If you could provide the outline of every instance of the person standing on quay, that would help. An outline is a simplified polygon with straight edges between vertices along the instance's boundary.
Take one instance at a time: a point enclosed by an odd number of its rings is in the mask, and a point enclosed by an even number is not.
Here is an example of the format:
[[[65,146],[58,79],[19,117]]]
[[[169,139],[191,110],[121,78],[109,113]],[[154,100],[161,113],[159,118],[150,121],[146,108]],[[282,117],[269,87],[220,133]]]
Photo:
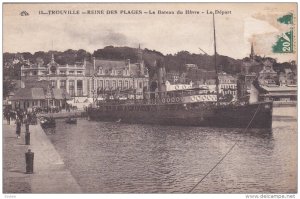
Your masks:
[[[9,110],[8,110],[6,114],[6,116],[7,124],[10,125],[10,120],[11,114]]]
[[[17,138],[20,138],[21,128],[21,122],[18,116],[16,119],[16,130]]]

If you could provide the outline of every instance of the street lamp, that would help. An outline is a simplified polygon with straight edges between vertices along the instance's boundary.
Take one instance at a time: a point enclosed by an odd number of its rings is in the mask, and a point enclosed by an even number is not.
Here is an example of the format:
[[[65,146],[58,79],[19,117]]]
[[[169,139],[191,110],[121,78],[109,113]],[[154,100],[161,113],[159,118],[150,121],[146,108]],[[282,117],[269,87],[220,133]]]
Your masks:
[[[91,91],[93,96],[93,104],[95,100],[95,95],[96,91],[95,89]]]

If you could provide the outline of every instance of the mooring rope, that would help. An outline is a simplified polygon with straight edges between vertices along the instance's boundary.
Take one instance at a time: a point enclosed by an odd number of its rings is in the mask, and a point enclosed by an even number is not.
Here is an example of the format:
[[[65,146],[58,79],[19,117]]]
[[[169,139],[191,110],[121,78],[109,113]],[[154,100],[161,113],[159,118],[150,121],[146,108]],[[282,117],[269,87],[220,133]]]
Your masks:
[[[205,178],[220,164],[225,158],[233,149],[235,147],[239,140],[237,140],[225,154],[209,171],[209,172],[205,174],[199,182],[190,189],[188,193],[191,193]],[[259,109],[261,104],[259,104],[256,110],[247,126],[243,132],[243,134],[246,133],[246,132],[251,124],[257,113]]]

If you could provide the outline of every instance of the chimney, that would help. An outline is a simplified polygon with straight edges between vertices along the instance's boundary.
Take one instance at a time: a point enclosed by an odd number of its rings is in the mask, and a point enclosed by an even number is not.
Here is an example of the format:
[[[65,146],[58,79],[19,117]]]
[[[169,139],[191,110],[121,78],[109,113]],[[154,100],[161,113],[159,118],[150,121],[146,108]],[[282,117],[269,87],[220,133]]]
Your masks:
[[[94,56],[93,59],[93,66],[95,72],[96,65],[96,61]]]
[[[164,68],[160,67],[158,69],[158,91],[161,92],[162,91],[163,77],[163,69]]]
[[[86,58],[84,58],[83,66],[86,67]]]
[[[125,62],[125,65],[128,66],[129,74],[131,74],[130,60],[131,59],[127,59]]]

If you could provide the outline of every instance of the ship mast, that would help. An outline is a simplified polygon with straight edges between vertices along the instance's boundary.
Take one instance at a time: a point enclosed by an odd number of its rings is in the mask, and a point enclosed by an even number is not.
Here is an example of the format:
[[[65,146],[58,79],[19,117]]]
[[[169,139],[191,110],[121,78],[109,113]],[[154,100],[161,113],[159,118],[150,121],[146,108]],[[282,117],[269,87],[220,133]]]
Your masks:
[[[216,44],[216,34],[215,27],[215,23],[214,12],[213,15],[213,22],[214,38],[214,61],[216,76],[216,88],[217,98],[217,102],[219,102],[219,83],[218,74],[217,59]]]

